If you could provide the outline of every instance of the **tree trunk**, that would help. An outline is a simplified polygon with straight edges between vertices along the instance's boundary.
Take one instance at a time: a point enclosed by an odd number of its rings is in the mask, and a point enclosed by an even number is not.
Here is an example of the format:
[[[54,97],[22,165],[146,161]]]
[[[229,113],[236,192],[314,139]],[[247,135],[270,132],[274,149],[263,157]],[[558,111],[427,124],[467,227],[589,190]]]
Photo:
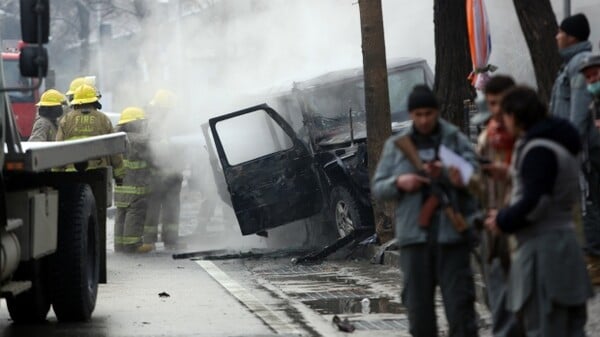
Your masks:
[[[468,133],[468,117],[464,109],[464,100],[473,99],[475,95],[475,91],[468,80],[468,76],[472,70],[468,37],[465,0],[434,0],[434,15],[436,58],[434,91],[440,100],[442,117],[448,120],[461,128],[463,132]]]
[[[75,4],[76,4],[77,12],[79,23],[79,40],[81,41],[80,54],[80,73],[86,74],[89,73],[90,57],[90,49],[89,45],[90,31],[90,12],[84,3],[78,0]]]
[[[365,103],[367,127],[367,144],[369,176],[373,177],[384,143],[391,134],[391,121],[385,48],[382,7],[381,0],[359,0],[362,40],[362,46],[365,88]],[[392,221],[392,206],[372,199],[375,224],[375,229],[382,244],[393,238]]]
[[[513,0],[517,15],[530,52],[531,57],[534,68],[539,94],[543,101],[549,102],[553,85],[558,71],[562,62],[558,50],[555,38],[558,28],[556,18],[550,0],[538,0],[534,1],[526,0]]]

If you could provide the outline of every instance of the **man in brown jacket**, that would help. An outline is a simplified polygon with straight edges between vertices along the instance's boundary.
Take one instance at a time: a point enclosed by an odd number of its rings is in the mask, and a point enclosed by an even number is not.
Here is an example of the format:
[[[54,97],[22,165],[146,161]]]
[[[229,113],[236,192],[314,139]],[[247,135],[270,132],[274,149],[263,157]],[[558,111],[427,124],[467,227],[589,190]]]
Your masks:
[[[486,210],[503,208],[506,204],[509,197],[510,188],[508,172],[514,145],[515,139],[508,131],[502,120],[501,103],[504,94],[515,85],[514,79],[500,75],[492,77],[484,89],[485,98],[488,112],[481,112],[488,118],[481,118],[485,123],[485,128],[478,138],[477,151],[479,156],[486,162],[481,166],[484,173],[482,179],[482,204]],[[510,262],[510,253],[507,235],[485,232],[482,238],[482,256],[484,256],[484,276],[486,280],[489,307],[492,314],[492,330],[495,337],[511,337],[524,336],[515,314],[510,312],[506,308],[507,278]]]

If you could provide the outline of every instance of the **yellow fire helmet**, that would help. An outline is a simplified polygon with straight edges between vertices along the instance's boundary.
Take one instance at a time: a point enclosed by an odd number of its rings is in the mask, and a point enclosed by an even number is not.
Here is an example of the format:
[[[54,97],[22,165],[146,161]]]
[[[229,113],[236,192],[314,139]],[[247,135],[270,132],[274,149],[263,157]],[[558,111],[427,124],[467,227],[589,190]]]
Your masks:
[[[83,77],[78,77],[74,79],[73,79],[71,83],[70,82],[69,90],[64,94],[67,95],[73,95],[76,89],[81,86],[81,85],[86,84],[85,78]]]
[[[70,96],[72,96],[77,88],[84,84],[86,84],[92,86],[96,88],[96,78],[95,76],[86,76],[84,77],[78,77],[72,80],[71,85],[70,83],[69,89],[65,94],[65,95]],[[96,89],[97,93],[98,98],[102,97],[101,96],[97,89]]]
[[[100,91],[96,85],[96,76],[85,76],[84,78],[83,76],[84,83],[92,86],[95,88],[98,99],[100,99],[102,96]]]
[[[46,91],[41,95],[40,100],[36,105],[39,106],[44,106],[48,107],[55,106],[60,106],[65,104],[66,103],[66,99],[64,95],[60,92],[54,89],[50,89]]]
[[[120,118],[117,124],[118,125],[123,125],[137,120],[141,120],[145,119],[145,114],[144,110],[138,107],[126,107],[122,112],[120,116]]]
[[[159,89],[155,94],[153,98],[150,102],[149,104],[156,107],[160,108],[169,109],[173,107],[175,103],[175,97],[174,93],[168,90],[163,89]]]
[[[72,105],[77,105],[93,103],[98,101],[96,89],[92,86],[87,84],[83,84],[74,91]]]

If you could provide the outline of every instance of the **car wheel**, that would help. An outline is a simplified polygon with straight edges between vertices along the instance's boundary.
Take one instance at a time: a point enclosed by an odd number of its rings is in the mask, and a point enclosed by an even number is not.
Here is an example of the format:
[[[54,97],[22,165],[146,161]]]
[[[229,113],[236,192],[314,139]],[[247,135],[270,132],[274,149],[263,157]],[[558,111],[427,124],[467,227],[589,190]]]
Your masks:
[[[60,206],[59,211],[59,224],[57,250],[54,259],[53,297],[52,301],[53,309],[59,321],[88,321],[95,307],[99,277],[99,242],[98,225],[95,200],[89,185],[83,184],[73,184],[62,187],[59,191]]]
[[[332,218],[338,238],[344,237],[361,225],[366,220],[361,209],[361,206],[352,194],[349,189],[344,186],[335,186],[331,193],[330,200],[330,211],[332,214]]]

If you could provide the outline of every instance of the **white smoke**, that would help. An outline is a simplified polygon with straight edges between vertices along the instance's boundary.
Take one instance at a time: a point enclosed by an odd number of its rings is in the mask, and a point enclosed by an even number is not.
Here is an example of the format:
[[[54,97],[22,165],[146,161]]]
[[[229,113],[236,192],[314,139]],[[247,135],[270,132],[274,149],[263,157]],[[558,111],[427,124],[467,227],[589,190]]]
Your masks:
[[[102,73],[98,74],[103,91],[112,101],[106,103],[117,112],[130,105],[145,106],[158,88],[172,90],[178,96],[178,107],[174,112],[162,117],[172,136],[201,135],[200,125],[212,117],[262,102],[261,95],[290,89],[294,81],[305,80],[329,71],[362,66],[362,60],[359,11],[357,0],[216,0],[210,1],[164,0],[157,2],[148,2],[152,15],[138,22],[130,21],[124,23],[131,35],[110,42],[111,48],[102,49]],[[433,15],[433,1],[383,0],[387,54],[389,59],[399,57],[420,57],[426,59],[433,70],[435,58]],[[491,63],[499,66],[499,72],[513,75],[518,81],[534,84],[533,71],[526,46],[511,2],[487,1],[494,48]],[[202,198],[218,198],[209,168],[203,170]],[[196,143],[190,152],[196,156],[196,164],[205,165],[208,161],[205,148]],[[160,161],[168,165],[172,160],[168,151]],[[553,0],[555,11],[560,1]]]

